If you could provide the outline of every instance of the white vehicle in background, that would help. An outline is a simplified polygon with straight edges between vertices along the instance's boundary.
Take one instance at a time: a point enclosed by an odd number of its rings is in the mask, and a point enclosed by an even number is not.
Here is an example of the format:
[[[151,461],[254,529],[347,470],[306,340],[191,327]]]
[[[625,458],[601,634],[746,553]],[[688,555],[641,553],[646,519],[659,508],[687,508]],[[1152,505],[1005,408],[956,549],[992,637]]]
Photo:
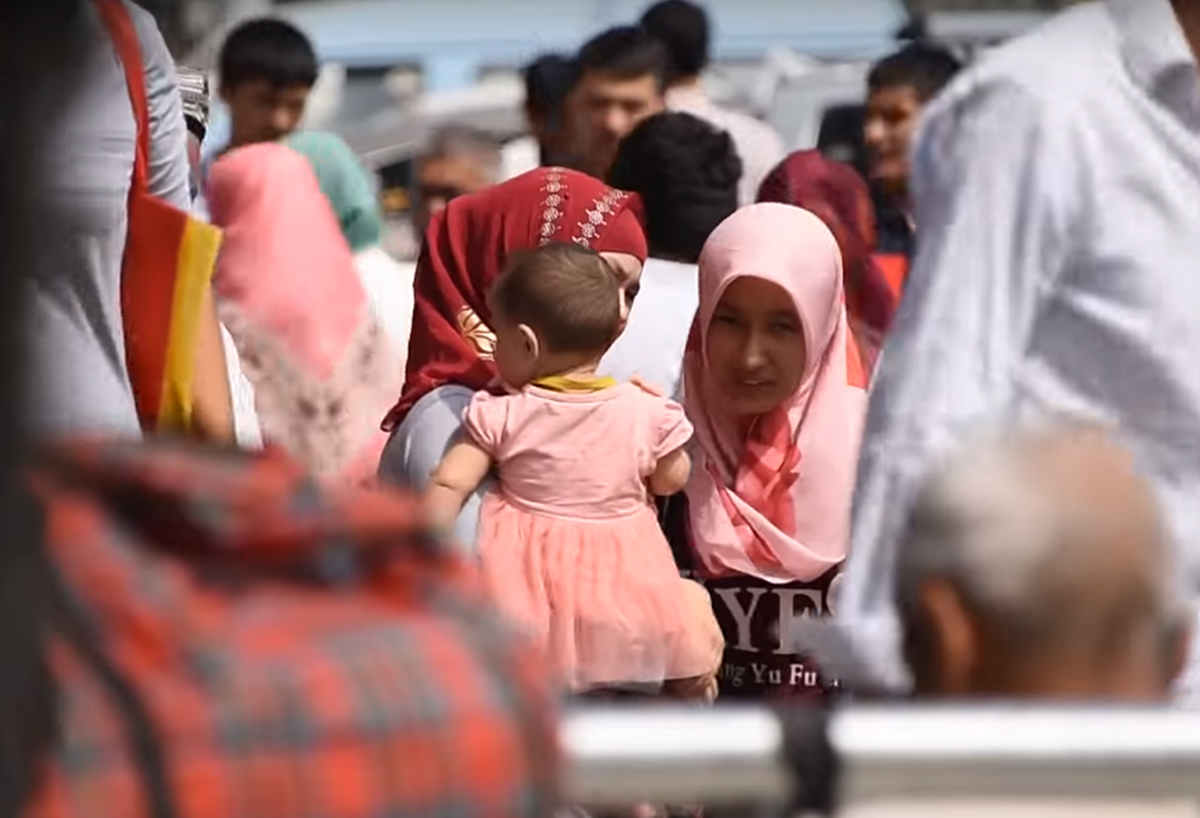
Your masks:
[[[438,130],[447,126],[470,126],[495,135],[503,141],[526,134],[523,106],[524,89],[518,77],[491,80],[463,90],[415,96],[394,105],[363,121],[342,126],[338,130],[369,167],[380,170],[410,159],[419,152]]]

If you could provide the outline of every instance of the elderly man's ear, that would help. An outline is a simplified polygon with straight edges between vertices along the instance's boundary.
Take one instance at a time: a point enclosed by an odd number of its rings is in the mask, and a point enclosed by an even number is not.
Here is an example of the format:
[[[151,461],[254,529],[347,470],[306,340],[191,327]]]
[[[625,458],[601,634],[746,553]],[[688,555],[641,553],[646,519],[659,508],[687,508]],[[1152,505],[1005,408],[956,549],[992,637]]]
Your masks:
[[[1183,675],[1189,664],[1192,643],[1195,630],[1195,613],[1189,605],[1186,615],[1181,617],[1177,625],[1171,628],[1168,638],[1167,653],[1168,664],[1167,669],[1168,675],[1166,681],[1168,687],[1173,686]]]
[[[918,696],[954,697],[970,693],[982,658],[983,640],[976,619],[960,593],[949,582],[934,580],[925,583],[920,589],[912,621],[905,628],[906,650],[914,685],[914,693]]]

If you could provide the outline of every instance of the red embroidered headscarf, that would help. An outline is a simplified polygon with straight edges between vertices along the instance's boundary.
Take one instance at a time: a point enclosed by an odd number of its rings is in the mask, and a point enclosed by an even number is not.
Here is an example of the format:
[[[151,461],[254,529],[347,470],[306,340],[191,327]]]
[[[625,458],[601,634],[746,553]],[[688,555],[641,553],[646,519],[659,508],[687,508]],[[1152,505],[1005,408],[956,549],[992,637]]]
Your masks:
[[[789,204],[810,211],[821,218],[835,236],[843,257],[844,283],[849,321],[868,372],[873,370],[874,364],[897,307],[897,300],[884,274],[873,258],[877,244],[877,228],[869,189],[858,173],[848,166],[825,159],[816,149],[792,153],[765,178],[760,187],[757,201]]]
[[[640,219],[640,201],[636,195],[614,189],[581,172],[554,167],[536,169],[478,193],[453,200],[429,225],[414,278],[415,303],[404,387],[399,401],[384,421],[385,430],[395,429],[418,400],[437,387],[451,383],[484,390],[497,375],[492,356],[494,344],[486,295],[512,253],[551,243],[574,242],[599,252],[627,253],[644,262],[648,246]]]

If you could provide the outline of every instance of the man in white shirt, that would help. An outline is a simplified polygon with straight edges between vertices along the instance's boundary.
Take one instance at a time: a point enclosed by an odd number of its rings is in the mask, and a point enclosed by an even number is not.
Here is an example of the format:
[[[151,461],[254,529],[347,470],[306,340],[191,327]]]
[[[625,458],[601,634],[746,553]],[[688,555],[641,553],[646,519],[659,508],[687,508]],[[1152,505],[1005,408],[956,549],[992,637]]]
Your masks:
[[[734,142],[743,165],[743,172],[739,190],[739,202],[743,205],[756,201],[758,188],[762,181],[786,155],[786,149],[778,134],[767,124],[750,116],[718,106],[707,97],[702,85],[701,76],[709,61],[710,26],[706,11],[688,0],[663,0],[647,10],[642,17],[642,27],[665,45],[670,61],[669,83],[666,99],[668,109],[691,114],[707,121],[719,130],[729,133]]]
[[[876,375],[854,509],[854,536],[837,615],[880,682],[907,685],[898,660],[896,618],[891,599],[897,540],[918,483],[931,460],[977,425],[1062,413],[1116,424],[1158,490],[1170,530],[1183,555],[1178,578],[1195,599],[1200,508],[1200,207],[1200,86],[1194,51],[1200,43],[1200,2],[1192,0],[1107,0],[1070,9],[1040,29],[996,51],[958,79],[926,110],[913,163],[915,206],[922,237],[899,314]],[[1195,681],[1186,677],[1181,694],[1191,700]],[[1187,676],[1196,675],[1195,644]]]

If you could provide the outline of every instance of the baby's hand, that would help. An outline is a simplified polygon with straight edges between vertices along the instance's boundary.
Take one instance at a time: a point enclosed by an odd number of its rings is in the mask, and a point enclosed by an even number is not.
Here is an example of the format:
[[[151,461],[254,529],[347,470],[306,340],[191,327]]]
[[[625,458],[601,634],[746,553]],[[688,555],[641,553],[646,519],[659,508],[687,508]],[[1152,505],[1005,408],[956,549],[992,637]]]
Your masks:
[[[646,381],[639,375],[635,374],[630,378],[630,382],[648,394],[658,397],[663,397],[667,394],[664,388]]]

